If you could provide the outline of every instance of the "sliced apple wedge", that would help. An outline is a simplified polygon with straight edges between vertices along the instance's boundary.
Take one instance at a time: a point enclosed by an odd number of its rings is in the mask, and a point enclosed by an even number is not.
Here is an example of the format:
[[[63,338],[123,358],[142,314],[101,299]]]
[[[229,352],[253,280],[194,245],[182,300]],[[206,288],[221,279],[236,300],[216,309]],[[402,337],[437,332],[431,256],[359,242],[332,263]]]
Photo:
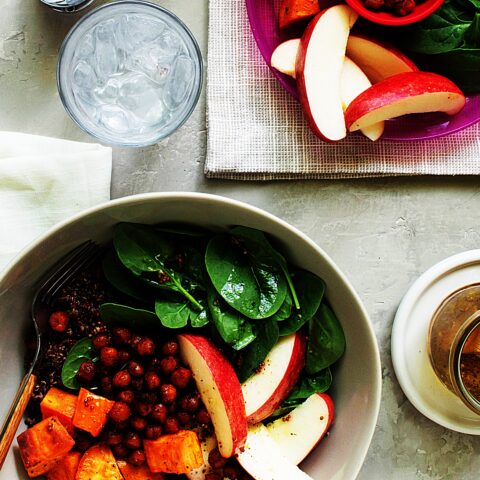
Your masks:
[[[277,46],[272,55],[270,63],[272,67],[281,72],[294,78],[296,75],[295,69],[297,53],[298,53],[300,44],[300,39],[293,39],[286,41]]]
[[[352,60],[347,57],[345,57],[341,75],[340,88],[341,92],[342,108],[345,111],[353,100],[364,91],[370,87],[371,83],[365,74]],[[381,121],[361,129],[361,132],[368,138],[373,141],[379,140],[384,131],[385,122]]]
[[[452,115],[456,114],[464,107],[466,99],[464,95],[458,87],[448,79],[440,75],[427,72],[408,72],[395,75],[375,84],[352,101],[345,113],[347,128],[352,132],[383,120],[394,118],[407,114],[431,112],[442,112]]]
[[[418,71],[417,67],[412,60],[396,48],[382,41],[358,34],[350,35],[347,43],[346,52],[347,56],[356,63],[372,83],[376,83],[396,74],[407,72]]]
[[[226,458],[233,456],[236,450],[242,447],[246,439],[247,433],[247,421],[242,390],[234,369],[217,347],[208,339],[199,335],[189,334],[182,334],[178,336],[181,358],[191,369],[195,382],[205,406],[211,417],[221,455]]]
[[[272,438],[276,443],[286,458],[296,465],[302,462],[324,436],[327,432],[334,418],[334,405],[330,395],[317,393],[312,395],[302,404],[283,417],[282,417],[267,425],[268,432]]]
[[[257,480],[312,480],[310,476],[308,475],[287,459],[269,434],[267,428],[260,423],[249,427],[247,440],[244,449],[237,454],[237,458],[242,467],[252,476]]]
[[[300,48],[296,60],[296,75],[300,100],[307,119],[313,132],[320,138],[329,142],[333,142],[343,139],[346,135],[345,123],[340,94],[340,79],[348,36],[351,28],[357,19],[359,15],[347,5],[336,5],[321,12],[310,22],[301,39]]]
[[[267,356],[258,371],[242,384],[242,389],[248,423],[257,423],[270,416],[287,396],[297,381],[305,362],[305,338],[300,332],[296,332],[280,339]]]

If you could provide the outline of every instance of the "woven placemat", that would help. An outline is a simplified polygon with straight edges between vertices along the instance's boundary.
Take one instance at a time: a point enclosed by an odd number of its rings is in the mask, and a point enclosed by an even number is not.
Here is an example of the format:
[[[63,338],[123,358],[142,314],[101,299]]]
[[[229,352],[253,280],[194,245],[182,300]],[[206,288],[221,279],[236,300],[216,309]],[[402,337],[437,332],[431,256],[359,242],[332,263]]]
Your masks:
[[[208,113],[208,145],[205,173],[207,177],[246,180],[341,178],[410,175],[471,175],[480,173],[480,128],[479,124],[447,137],[418,142],[397,142],[381,141],[374,143],[358,135],[350,135],[342,142],[332,145],[322,142],[310,132],[298,103],[279,84],[266,65],[257,47],[249,26],[244,0],[209,0],[208,83],[207,91]]]

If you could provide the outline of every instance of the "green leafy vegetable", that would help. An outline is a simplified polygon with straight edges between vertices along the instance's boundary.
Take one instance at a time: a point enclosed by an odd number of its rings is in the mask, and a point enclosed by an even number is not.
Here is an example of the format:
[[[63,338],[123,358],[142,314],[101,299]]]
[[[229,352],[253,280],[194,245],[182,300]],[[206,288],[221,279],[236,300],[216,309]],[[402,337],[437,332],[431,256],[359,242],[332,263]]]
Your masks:
[[[71,348],[63,365],[61,375],[62,382],[65,387],[74,390],[79,389],[80,385],[76,377],[77,374],[82,363],[89,360],[94,360],[96,356],[96,353],[91,340],[88,338],[84,338],[79,341]]]
[[[345,337],[341,325],[333,312],[328,305],[323,303],[320,307],[317,313],[308,323],[308,339],[305,370],[309,374],[314,374],[328,367],[338,360],[343,354],[345,350]]]
[[[176,329],[187,326],[190,317],[195,314],[188,303],[182,302],[177,302],[165,300],[157,300],[155,303],[155,312],[164,327]]]
[[[267,319],[255,324],[257,337],[247,347],[242,350],[241,363],[237,371],[240,382],[247,380],[257,369],[265,359],[270,351],[277,342],[279,337],[278,328],[278,324],[275,320]]]
[[[114,325],[120,325],[135,329],[146,330],[158,327],[159,323],[157,315],[154,312],[142,309],[135,308],[125,305],[110,303],[105,303],[100,306],[100,316],[104,322]]]
[[[274,314],[281,306],[285,298],[287,290],[285,280],[280,269],[269,253],[261,248],[256,251],[248,250],[238,238],[225,235],[219,235],[212,238],[207,247],[205,260],[208,274],[217,291],[230,306],[249,318],[256,319],[266,318]]]

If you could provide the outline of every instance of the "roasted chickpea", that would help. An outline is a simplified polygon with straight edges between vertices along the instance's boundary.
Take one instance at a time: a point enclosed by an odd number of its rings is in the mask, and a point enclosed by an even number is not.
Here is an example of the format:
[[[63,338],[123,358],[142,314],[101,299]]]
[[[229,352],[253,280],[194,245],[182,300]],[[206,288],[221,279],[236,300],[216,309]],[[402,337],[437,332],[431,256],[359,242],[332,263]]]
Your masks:
[[[119,432],[115,430],[111,430],[106,433],[105,438],[106,443],[110,446],[121,444],[123,440],[123,435]]]
[[[92,340],[93,347],[99,352],[102,348],[110,346],[111,339],[110,339],[109,335],[105,334],[97,334]]]
[[[155,393],[151,392],[143,392],[137,396],[137,400],[142,403],[145,403],[151,405],[155,404],[157,401],[157,396]]]
[[[116,401],[113,406],[109,413],[109,416],[113,422],[120,423],[125,421],[129,419],[131,415],[131,411],[129,405],[123,402]]]
[[[136,450],[132,452],[128,458],[128,463],[129,463],[134,466],[140,466],[145,463],[146,458],[145,453],[141,450]]]
[[[167,409],[164,405],[159,403],[159,404],[154,405],[151,414],[151,418],[155,421],[160,423],[164,423],[166,419],[167,415]]]
[[[174,417],[167,417],[164,423],[163,428],[165,433],[168,434],[173,434],[177,433],[180,429],[178,420]]]
[[[161,369],[161,362],[160,358],[156,357],[152,357],[149,362],[148,365],[147,370],[149,371],[153,371],[158,373]]]
[[[128,328],[122,327],[114,327],[112,334],[113,340],[116,344],[121,345],[129,344],[130,340],[131,340],[132,334]]]
[[[162,345],[162,351],[163,355],[168,356],[175,356],[178,352],[178,343],[174,341],[168,341]]]
[[[177,391],[175,387],[173,385],[169,384],[162,384],[160,387],[160,395],[161,399],[164,404],[172,404],[175,400],[177,395]]]
[[[155,350],[155,345],[152,339],[146,337],[141,339],[139,343],[136,346],[137,353],[141,356],[148,356],[153,355],[153,354]]]
[[[195,393],[191,393],[183,397],[180,401],[180,408],[185,411],[188,412],[193,413],[197,411],[200,405],[200,401],[199,394]]]
[[[69,322],[69,318],[66,312],[57,311],[52,313],[49,318],[49,323],[50,327],[53,331],[62,333],[66,331],[68,327]]]
[[[177,413],[177,418],[182,425],[184,426],[189,424],[192,420],[192,415],[186,412],[182,411],[181,411]]]
[[[136,349],[136,347],[138,344],[142,339],[142,337],[138,335],[133,335],[130,340],[130,342],[129,342],[132,349]]]
[[[175,370],[178,366],[178,360],[174,357],[172,355],[161,360],[160,364],[160,368],[163,373],[167,375],[168,375],[175,371]]]
[[[125,350],[119,350],[118,355],[119,363],[124,364],[130,360],[131,356],[130,352],[129,352]]]
[[[118,351],[116,348],[112,347],[103,347],[100,351],[100,360],[103,365],[108,368],[112,368],[114,366],[118,363]]]
[[[143,417],[137,416],[133,416],[130,420],[130,424],[133,429],[137,431],[142,431],[146,428],[147,424],[147,420]]]
[[[152,412],[153,406],[152,404],[146,403],[136,403],[135,408],[136,412],[141,416],[143,417],[147,416]]]
[[[134,377],[138,378],[144,375],[144,369],[142,365],[138,362],[133,360],[128,363],[127,368],[129,373]]]
[[[127,370],[119,370],[114,376],[112,382],[114,387],[119,388],[125,388],[129,386],[131,382],[131,376]]]
[[[162,433],[162,429],[161,426],[155,425],[148,425],[145,430],[145,437],[150,440],[154,440],[160,437]]]
[[[135,396],[133,391],[131,390],[125,390],[118,393],[117,398],[118,401],[130,404],[135,400]]]
[[[211,422],[211,418],[208,412],[205,408],[199,408],[201,409],[197,412],[196,417],[199,423],[203,425],[209,425]]]
[[[137,391],[141,391],[143,387],[144,382],[143,378],[133,378],[131,381],[131,388]]]
[[[94,362],[89,359],[81,364],[77,373],[76,378],[81,382],[86,383],[90,383],[94,380],[96,372],[96,368]]]
[[[188,368],[182,367],[177,368],[172,374],[170,378],[172,384],[181,389],[186,388],[190,380],[192,375],[191,371]]]
[[[115,428],[118,430],[124,431],[125,430],[129,427],[129,420],[121,422],[116,422],[115,424]]]
[[[139,434],[135,432],[128,432],[125,437],[124,444],[128,449],[135,450],[141,448],[142,444],[142,442],[141,438]]]
[[[161,384],[161,382],[160,378],[157,373],[153,372],[147,372],[145,375],[144,379],[146,384],[146,388],[151,391],[159,388]]]
[[[109,376],[105,376],[101,378],[100,383],[100,387],[103,393],[108,395],[109,394],[112,392],[113,388],[111,379]]]
[[[125,458],[128,456],[129,452],[127,448],[122,444],[120,444],[112,447],[112,451],[116,459],[117,458]]]

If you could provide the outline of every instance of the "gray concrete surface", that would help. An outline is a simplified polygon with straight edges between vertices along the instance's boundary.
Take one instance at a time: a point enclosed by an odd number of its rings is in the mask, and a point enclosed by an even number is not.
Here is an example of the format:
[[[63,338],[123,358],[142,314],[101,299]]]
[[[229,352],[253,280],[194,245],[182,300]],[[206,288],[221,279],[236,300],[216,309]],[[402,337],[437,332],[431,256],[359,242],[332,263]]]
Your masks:
[[[241,200],[265,209],[300,228],[326,250],[347,275],[357,290],[371,316],[380,348],[383,366],[383,398],[378,424],[367,459],[359,476],[359,480],[402,479],[475,479],[480,469],[480,437],[458,434],[438,426],[417,412],[404,396],[395,378],[390,359],[390,332],[396,308],[409,286],[424,270],[445,257],[466,250],[480,247],[480,227],[479,223],[480,191],[478,178],[409,178],[338,181],[247,183],[206,180],[202,174],[206,142],[204,94],[197,109],[185,126],[168,140],[154,147],[137,150],[115,149],[112,188],[112,198],[152,191],[195,191],[215,193]],[[64,111],[56,91],[54,71],[58,49],[64,36],[77,17],[56,14],[41,6],[39,0],[0,0],[0,129],[48,135],[87,141],[92,141],[76,127]],[[159,2],[176,12],[190,26],[206,55],[208,13],[206,0],[168,0]]]

